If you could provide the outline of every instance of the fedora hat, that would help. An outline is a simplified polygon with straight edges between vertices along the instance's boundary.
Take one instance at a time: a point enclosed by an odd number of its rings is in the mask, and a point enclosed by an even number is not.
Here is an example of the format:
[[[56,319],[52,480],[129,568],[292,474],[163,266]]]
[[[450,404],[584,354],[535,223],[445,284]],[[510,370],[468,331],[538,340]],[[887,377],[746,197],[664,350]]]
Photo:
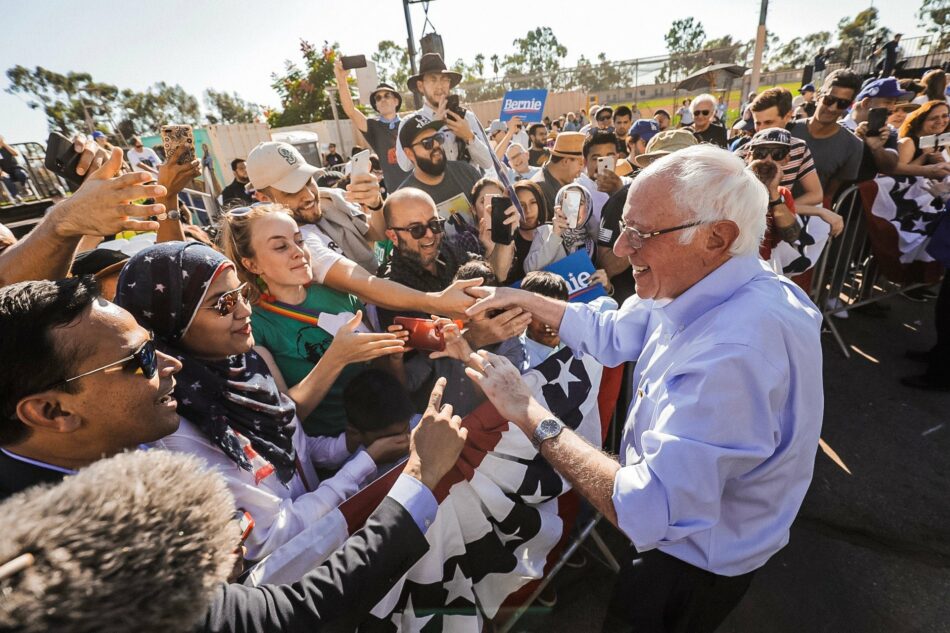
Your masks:
[[[552,155],[571,158],[576,157],[583,157],[583,149],[585,138],[584,134],[577,132],[564,132],[557,135],[552,151]]]
[[[418,92],[416,84],[417,80],[421,80],[424,75],[433,73],[445,75],[450,78],[450,86],[454,87],[459,84],[462,78],[462,74],[448,70],[442,57],[437,53],[426,53],[421,58],[418,74],[411,76],[407,81],[409,89],[413,92]]]
[[[379,111],[376,105],[376,100],[379,93],[384,92],[391,92],[396,95],[397,103],[396,109],[397,113],[401,109],[402,103],[402,97],[394,87],[388,83],[382,82],[370,93],[369,98],[370,105],[375,111],[379,112]]]

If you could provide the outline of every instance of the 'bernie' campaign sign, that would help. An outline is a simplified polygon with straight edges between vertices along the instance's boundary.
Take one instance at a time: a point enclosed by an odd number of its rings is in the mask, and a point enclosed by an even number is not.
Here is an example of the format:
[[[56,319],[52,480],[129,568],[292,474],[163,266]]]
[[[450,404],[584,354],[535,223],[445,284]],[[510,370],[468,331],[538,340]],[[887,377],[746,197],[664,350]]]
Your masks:
[[[510,90],[503,96],[500,117],[500,121],[508,121],[514,116],[520,116],[524,122],[542,122],[544,107],[547,95],[547,89],[533,89],[531,90]]]
[[[570,302],[576,302],[589,303],[599,297],[606,296],[606,291],[600,283],[590,283],[590,279],[595,270],[590,258],[583,249],[541,269],[556,274],[564,278],[568,285]],[[512,284],[512,288],[520,288],[521,282]]]

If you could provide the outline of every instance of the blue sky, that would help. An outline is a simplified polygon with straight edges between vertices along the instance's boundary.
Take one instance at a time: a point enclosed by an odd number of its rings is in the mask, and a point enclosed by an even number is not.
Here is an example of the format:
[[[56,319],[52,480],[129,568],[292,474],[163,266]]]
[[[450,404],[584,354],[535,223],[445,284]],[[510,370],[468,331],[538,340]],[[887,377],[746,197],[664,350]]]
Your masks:
[[[317,43],[337,40],[346,54],[371,53],[382,38],[405,42],[405,27],[401,0],[189,0],[67,2],[63,0],[31,0],[27,2],[3,1],[4,35],[0,42],[3,70],[15,64],[46,67],[59,72],[87,71],[97,80],[140,90],[159,80],[179,84],[199,98],[206,87],[238,92],[242,97],[266,105],[279,105],[270,85],[270,73],[281,70],[285,59],[299,59],[298,40],[302,37]],[[600,52],[615,60],[664,54],[663,35],[673,20],[691,16],[702,22],[710,39],[728,34],[742,41],[754,37],[759,8],[759,0],[598,3],[581,1],[432,0],[428,17],[442,37],[449,63],[460,57],[470,60],[479,52],[503,55],[511,51],[511,41],[535,26],[550,26],[567,49],[569,66],[582,54],[592,59]],[[870,6],[865,0],[771,0],[767,26],[784,40],[818,30],[834,31],[838,20]],[[0,91],[0,132],[8,141],[45,140],[47,132],[44,115],[30,110],[22,99]],[[884,25],[909,35],[923,34],[915,15],[919,0],[875,0]],[[421,4],[411,7],[417,40],[423,27]],[[9,85],[3,75],[0,86]],[[665,6],[665,15],[655,8]]]

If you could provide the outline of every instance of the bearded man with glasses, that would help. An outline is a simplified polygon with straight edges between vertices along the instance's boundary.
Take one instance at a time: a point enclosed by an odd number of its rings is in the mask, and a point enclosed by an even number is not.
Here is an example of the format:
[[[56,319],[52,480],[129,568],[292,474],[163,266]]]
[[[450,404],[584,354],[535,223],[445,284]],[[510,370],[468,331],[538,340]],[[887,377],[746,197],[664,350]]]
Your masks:
[[[173,393],[175,375],[182,367],[179,360],[155,350],[149,331],[139,326],[129,312],[99,297],[99,287],[91,276],[55,281],[26,281],[0,289],[0,392],[0,500],[35,484],[54,482],[98,460],[164,437],[178,430],[179,418]]]
[[[646,166],[630,186],[621,234],[613,249],[631,262],[637,290],[617,311],[598,312],[583,303],[568,303],[511,288],[469,289],[482,298],[468,313],[518,306],[542,323],[557,330],[562,342],[578,354],[590,354],[607,367],[634,360],[634,398],[626,417],[618,459],[585,442],[535,399],[514,366],[499,356],[482,351],[471,355],[467,375],[479,385],[501,414],[530,438],[543,457],[631,541],[629,553],[623,562],[605,630],[670,631],[714,631],[740,601],[756,571],[788,543],[789,530],[811,481],[822,418],[823,402],[820,332],[821,314],[799,287],[770,269],[757,255],[765,229],[768,192],[737,156],[706,144],[681,149]]]
[[[863,155],[863,142],[839,123],[851,107],[861,87],[861,78],[849,69],[839,69],[828,75],[818,94],[816,110],[814,116],[792,123],[789,129],[792,135],[805,141],[810,149],[826,200],[832,200],[843,184],[853,182],[857,178]]]

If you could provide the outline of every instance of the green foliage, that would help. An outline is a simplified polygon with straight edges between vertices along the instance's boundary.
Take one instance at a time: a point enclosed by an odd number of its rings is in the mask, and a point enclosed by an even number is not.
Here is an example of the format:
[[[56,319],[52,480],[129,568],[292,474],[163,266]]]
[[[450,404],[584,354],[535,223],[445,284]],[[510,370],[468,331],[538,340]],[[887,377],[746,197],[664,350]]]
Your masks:
[[[65,134],[99,128],[110,122],[111,108],[118,93],[117,87],[110,84],[95,82],[89,73],[75,72],[61,74],[39,66],[32,70],[23,66],[17,65],[7,70],[6,75],[11,85],[5,90],[10,94],[27,96],[29,108],[43,111],[46,116],[50,130],[57,130]]]
[[[281,127],[332,119],[333,115],[327,88],[335,86],[333,63],[339,52],[339,45],[325,42],[319,49],[309,42],[301,39],[300,48],[304,63],[302,68],[290,60],[286,60],[283,74],[273,73],[271,85],[280,98],[282,110],[275,110],[267,113],[267,122],[272,127]],[[340,109],[338,115],[345,119],[345,114]]]
[[[385,40],[378,43],[377,51],[371,55],[372,61],[376,64],[377,72],[380,81],[392,84],[397,90],[406,91],[408,78],[412,75],[409,57],[406,47],[400,46],[391,40]]]
[[[582,55],[578,59],[571,78],[572,87],[579,88],[588,91],[595,91],[604,90],[628,84],[632,81],[628,70],[612,63],[606,58],[606,54],[602,52],[597,56],[595,64]]]
[[[126,119],[132,123],[136,134],[157,134],[163,124],[185,124],[198,125],[200,121],[200,112],[198,100],[188,93],[179,85],[169,85],[164,82],[157,82],[142,93],[127,89],[121,91],[119,102],[121,109],[125,111]]]
[[[947,51],[950,46],[950,0],[923,0],[917,14],[919,21],[919,26],[923,27],[929,33],[934,35],[930,45],[931,52]]]
[[[219,92],[212,89],[207,89],[204,94],[204,100],[209,112],[205,115],[208,123],[213,124],[253,123],[259,119],[261,108],[256,104],[245,101],[236,93]]]
[[[695,53],[703,48],[706,38],[706,32],[701,22],[697,21],[692,17],[674,21],[664,38],[670,59],[660,74],[662,81],[669,81],[676,77],[686,76],[690,72],[703,66],[704,64]]]
[[[838,37],[840,54],[847,60],[852,58],[859,59],[869,54],[881,44],[885,43],[889,38],[891,31],[885,27],[879,27],[878,20],[878,12],[876,8],[871,7],[860,12],[852,18],[845,17],[838,22]]]
[[[512,88],[527,88],[538,87],[539,78],[549,88],[558,88],[558,78],[561,62],[567,55],[567,48],[559,42],[550,27],[538,27],[533,30],[529,30],[524,37],[514,39],[513,44],[515,52],[504,57],[502,64],[505,71],[506,79],[511,78]],[[515,78],[529,74],[530,78],[519,80]]]
[[[801,68],[812,61],[820,48],[829,46],[831,39],[831,33],[824,30],[807,35],[794,38],[780,47],[771,59],[772,65],[778,68]]]

